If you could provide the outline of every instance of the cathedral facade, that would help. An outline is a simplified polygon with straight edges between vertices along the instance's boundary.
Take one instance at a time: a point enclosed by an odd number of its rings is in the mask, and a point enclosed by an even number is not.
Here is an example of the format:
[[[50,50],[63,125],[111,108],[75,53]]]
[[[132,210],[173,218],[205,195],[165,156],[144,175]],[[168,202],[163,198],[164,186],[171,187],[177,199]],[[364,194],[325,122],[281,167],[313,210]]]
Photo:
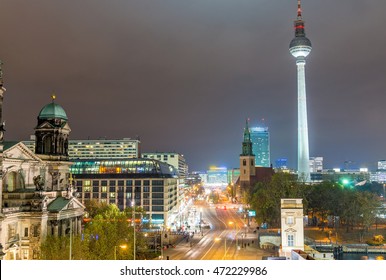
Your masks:
[[[0,195],[1,199],[0,208],[0,258],[6,260],[27,260],[40,258],[40,244],[48,235],[61,236],[72,234],[81,234],[81,224],[84,212],[84,207],[76,197],[71,176],[69,170],[71,164],[68,160],[68,139],[70,131],[67,115],[61,106],[55,102],[54,96],[52,102],[43,107],[38,116],[37,125],[35,129],[36,150],[32,151],[20,142],[3,142],[4,126],[1,116],[4,90],[2,80],[0,63],[0,137]]]

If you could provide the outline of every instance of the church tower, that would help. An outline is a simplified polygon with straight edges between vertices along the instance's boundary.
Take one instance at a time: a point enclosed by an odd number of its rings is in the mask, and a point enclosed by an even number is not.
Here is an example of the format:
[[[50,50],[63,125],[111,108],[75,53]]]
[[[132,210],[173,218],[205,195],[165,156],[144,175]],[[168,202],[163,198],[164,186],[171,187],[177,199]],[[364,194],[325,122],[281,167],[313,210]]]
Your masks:
[[[38,123],[35,129],[35,153],[41,157],[42,159],[54,161],[69,160],[68,149],[69,134],[71,130],[68,124],[68,118],[63,108],[59,104],[55,103],[55,97],[53,94],[52,98],[52,102],[42,108],[38,116]]]
[[[58,191],[63,190],[64,187],[68,185],[69,173],[69,167],[72,163],[69,160],[68,150],[69,134],[71,130],[68,124],[68,119],[65,111],[59,104],[55,103],[55,97],[53,94],[52,98],[52,102],[44,106],[37,117],[38,123],[35,129],[35,154],[43,160],[49,163],[48,172],[51,175],[50,178],[46,178],[47,185],[45,186],[49,189]]]
[[[249,126],[248,122],[248,118],[246,121],[246,125],[244,129],[244,135],[242,145],[242,152],[240,155],[240,183],[241,187],[245,187],[250,185],[250,178],[251,176],[255,176],[255,156],[252,151],[252,144]]]

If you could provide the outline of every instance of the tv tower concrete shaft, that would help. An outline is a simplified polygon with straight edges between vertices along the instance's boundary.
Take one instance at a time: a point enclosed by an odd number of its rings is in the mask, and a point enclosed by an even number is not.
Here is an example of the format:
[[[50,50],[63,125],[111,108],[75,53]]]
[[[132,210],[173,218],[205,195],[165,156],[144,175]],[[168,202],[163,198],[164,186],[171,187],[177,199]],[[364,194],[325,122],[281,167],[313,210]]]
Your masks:
[[[298,172],[299,176],[306,181],[310,181],[309,158],[309,148],[308,131],[307,110],[306,95],[305,72],[305,64],[306,64],[304,59],[297,59],[296,64],[297,64],[298,84]]]
[[[298,79],[298,174],[299,178],[307,182],[310,181],[309,156],[308,125],[307,120],[306,86],[305,77],[305,66],[306,62],[305,58],[310,54],[312,48],[311,41],[306,37],[305,33],[304,22],[302,18],[301,1],[299,0],[298,1],[297,20],[294,21],[295,33],[295,38],[291,41],[289,51],[296,59]]]

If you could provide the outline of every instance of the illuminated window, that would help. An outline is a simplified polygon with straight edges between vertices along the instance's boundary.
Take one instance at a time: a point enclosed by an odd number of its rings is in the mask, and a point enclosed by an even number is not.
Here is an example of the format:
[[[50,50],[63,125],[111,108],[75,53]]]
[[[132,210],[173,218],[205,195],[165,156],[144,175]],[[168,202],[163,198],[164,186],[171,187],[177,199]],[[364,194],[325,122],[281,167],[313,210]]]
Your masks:
[[[105,186],[103,187],[101,187],[101,192],[107,192],[107,187]]]
[[[110,193],[110,198],[115,198],[116,196],[116,194],[114,193]]]
[[[85,180],[83,185],[86,186],[91,186],[91,180]]]

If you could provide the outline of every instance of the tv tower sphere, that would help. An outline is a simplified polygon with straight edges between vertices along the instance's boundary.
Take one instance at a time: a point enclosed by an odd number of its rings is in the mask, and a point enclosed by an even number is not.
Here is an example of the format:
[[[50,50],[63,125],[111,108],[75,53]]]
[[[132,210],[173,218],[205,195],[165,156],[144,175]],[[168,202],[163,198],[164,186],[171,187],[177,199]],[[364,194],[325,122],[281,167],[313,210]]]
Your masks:
[[[296,58],[304,58],[308,56],[312,49],[311,41],[306,37],[305,33],[304,22],[302,19],[302,13],[300,0],[298,0],[298,4],[297,19],[294,23],[295,33],[295,37],[290,43],[289,50],[292,55]]]

